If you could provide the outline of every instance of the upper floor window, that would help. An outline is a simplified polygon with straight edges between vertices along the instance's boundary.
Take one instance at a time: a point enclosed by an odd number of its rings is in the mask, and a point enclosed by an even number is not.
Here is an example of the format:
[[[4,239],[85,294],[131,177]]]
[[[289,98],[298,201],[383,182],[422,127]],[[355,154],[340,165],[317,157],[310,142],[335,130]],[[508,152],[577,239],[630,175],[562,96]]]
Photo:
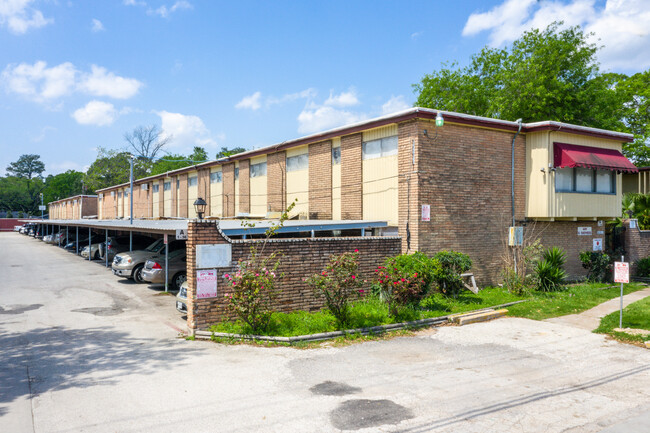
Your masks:
[[[333,165],[340,164],[341,160],[341,148],[339,147],[336,147],[332,148],[332,163]]]
[[[171,189],[171,181],[167,181],[169,182],[164,182],[163,187],[163,191],[170,191]]]
[[[568,167],[555,169],[555,188],[556,192],[600,193],[601,194],[616,194],[616,179],[615,172],[608,170],[598,170],[579,167],[572,168]]]
[[[222,181],[222,172],[220,171],[216,172],[214,172],[210,173],[210,179],[211,183],[221,183]]]
[[[236,182],[239,178],[239,167],[235,167],[234,170],[234,179]]]
[[[308,168],[308,154],[307,153],[288,157],[286,159],[286,170],[287,172],[303,170]]]
[[[250,167],[250,176],[251,178],[255,177],[266,176],[267,174],[267,165],[266,161],[261,163],[253,164]]]
[[[198,178],[197,176],[193,176],[188,178],[188,186],[197,186],[198,184]]]
[[[120,191],[118,191],[118,199],[122,198],[122,192]]]
[[[159,191],[159,185],[158,183],[154,183],[152,189],[153,189],[153,193],[158,193]]]
[[[362,143],[362,157],[364,160],[378,158],[397,154],[398,144],[398,136],[392,136],[369,141]]]

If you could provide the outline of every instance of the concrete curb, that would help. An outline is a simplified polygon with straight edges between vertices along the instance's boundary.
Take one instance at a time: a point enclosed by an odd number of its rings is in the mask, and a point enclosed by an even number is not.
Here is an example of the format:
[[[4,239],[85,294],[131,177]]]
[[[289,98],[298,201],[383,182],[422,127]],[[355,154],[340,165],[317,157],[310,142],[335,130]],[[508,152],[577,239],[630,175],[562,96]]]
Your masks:
[[[278,343],[291,344],[299,342],[304,342],[321,341],[349,335],[361,334],[362,335],[377,334],[404,329],[413,328],[426,327],[448,322],[451,315],[444,316],[394,324],[382,325],[372,327],[305,335],[290,337],[280,337],[259,335],[243,334],[222,333],[205,331],[197,331],[193,334],[195,338],[204,339],[221,338],[238,340],[259,341],[265,341]],[[512,305],[527,301],[526,299],[512,302],[491,307],[472,311],[462,314],[477,314]]]

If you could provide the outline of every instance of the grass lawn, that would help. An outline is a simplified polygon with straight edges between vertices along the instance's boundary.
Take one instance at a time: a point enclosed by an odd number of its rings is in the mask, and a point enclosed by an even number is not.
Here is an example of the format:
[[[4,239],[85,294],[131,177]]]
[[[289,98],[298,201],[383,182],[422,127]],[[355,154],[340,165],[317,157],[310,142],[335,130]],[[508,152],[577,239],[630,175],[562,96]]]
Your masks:
[[[568,286],[567,290],[547,293],[534,292],[527,302],[508,307],[510,316],[521,317],[537,320],[583,312],[615,297],[620,296],[620,285],[611,283],[585,283]],[[624,286],[624,293],[626,294],[648,287],[642,283],[631,283]]]
[[[436,293],[422,300],[418,307],[403,307],[398,317],[391,317],[385,304],[376,297],[368,296],[351,304],[350,322],[346,328],[353,329],[443,316],[491,307],[519,300],[528,301],[508,307],[509,315],[539,320],[552,317],[581,312],[593,307],[620,294],[620,286],[610,287],[612,284],[589,283],[569,286],[566,291],[547,293],[534,292],[523,296],[517,296],[500,287],[492,287],[482,290],[476,295],[468,291],[462,293],[455,299]],[[263,335],[288,337],[333,331],[337,330],[335,317],[326,310],[310,313],[302,311],[287,313],[273,313],[269,327]],[[214,332],[250,334],[251,330],[241,322],[220,322],[209,329]],[[625,286],[625,294],[647,287],[645,284],[632,283]]]
[[[623,313],[623,328],[628,328],[650,330],[650,297],[649,297],[633,303],[624,308]],[[606,316],[602,319],[599,327],[593,332],[608,334],[619,340],[637,342],[650,341],[650,335],[632,335],[627,333],[617,332],[613,330],[619,327],[619,312],[617,311]]]

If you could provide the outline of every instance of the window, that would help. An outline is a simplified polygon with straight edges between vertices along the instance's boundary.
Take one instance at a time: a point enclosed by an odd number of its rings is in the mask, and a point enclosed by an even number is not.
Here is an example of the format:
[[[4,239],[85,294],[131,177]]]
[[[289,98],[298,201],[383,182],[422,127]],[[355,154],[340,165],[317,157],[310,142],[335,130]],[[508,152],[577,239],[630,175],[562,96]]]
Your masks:
[[[210,179],[211,183],[221,183],[222,181],[222,172],[220,171],[216,172],[214,172],[210,173]]]
[[[188,186],[197,186],[198,184],[198,176],[188,177]]]
[[[341,148],[339,147],[334,147],[336,148],[332,148],[332,163],[333,165],[340,164],[341,160]]]
[[[170,191],[171,189],[171,181],[167,181],[169,182],[164,182],[163,187],[163,191]]]
[[[298,155],[289,157],[286,158],[286,168],[287,172],[303,170],[308,168],[308,153]]]
[[[398,144],[398,136],[392,136],[384,138],[370,141],[362,143],[362,156],[363,160],[384,157],[397,154]]]
[[[129,190],[124,190],[124,197],[128,197],[129,195]]]
[[[118,191],[118,199],[121,199],[122,197],[122,192],[120,191]]]
[[[177,190],[180,189],[180,179],[177,179],[176,182],[176,188]]]
[[[267,165],[266,161],[261,163],[253,164],[250,167],[250,176],[251,178],[256,177],[266,176],[267,174]]]
[[[153,193],[158,193],[159,191],[159,185],[160,184],[156,183],[154,184],[153,185]]]
[[[234,179],[235,181],[238,180],[239,176],[239,167],[235,167],[234,170]]]
[[[556,192],[570,192],[589,193],[614,194],[616,191],[615,185],[616,177],[612,171],[606,170],[597,170],[579,167],[574,168],[560,168],[555,170],[555,188]]]

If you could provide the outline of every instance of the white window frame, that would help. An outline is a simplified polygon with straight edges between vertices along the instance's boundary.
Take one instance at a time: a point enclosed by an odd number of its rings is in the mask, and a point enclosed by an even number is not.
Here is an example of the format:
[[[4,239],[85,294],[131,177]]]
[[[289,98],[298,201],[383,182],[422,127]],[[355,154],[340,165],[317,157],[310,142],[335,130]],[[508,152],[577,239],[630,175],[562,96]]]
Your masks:
[[[222,183],[223,181],[223,176],[222,171],[218,171],[216,172],[211,172],[210,175],[210,182],[213,183]]]
[[[308,153],[304,153],[297,155],[291,156],[286,158],[286,171],[289,172],[299,171],[303,170],[307,170],[309,166],[309,158]]]
[[[251,178],[267,176],[267,162],[265,161],[263,162],[258,163],[254,164],[251,164],[250,167],[249,173]]]
[[[362,143],[362,159],[365,160],[373,159],[395,155],[398,153],[398,136],[394,135],[394,136],[385,137],[380,139],[372,140]],[[372,146],[373,147],[378,146],[379,150],[369,154],[367,149]]]
[[[581,168],[582,167],[570,168],[566,167],[556,169],[555,174],[555,179],[554,183],[556,193],[572,193],[591,194],[612,195],[616,195],[616,181],[617,177],[616,172],[609,170],[601,170]],[[588,170],[591,174],[591,187],[587,190],[579,190],[577,186],[577,176],[578,170],[585,173]],[[598,173],[602,174],[609,171],[611,182],[610,191],[605,192],[603,191],[598,191]],[[558,188],[558,181],[561,175],[564,176],[571,175],[571,184],[570,188]]]

